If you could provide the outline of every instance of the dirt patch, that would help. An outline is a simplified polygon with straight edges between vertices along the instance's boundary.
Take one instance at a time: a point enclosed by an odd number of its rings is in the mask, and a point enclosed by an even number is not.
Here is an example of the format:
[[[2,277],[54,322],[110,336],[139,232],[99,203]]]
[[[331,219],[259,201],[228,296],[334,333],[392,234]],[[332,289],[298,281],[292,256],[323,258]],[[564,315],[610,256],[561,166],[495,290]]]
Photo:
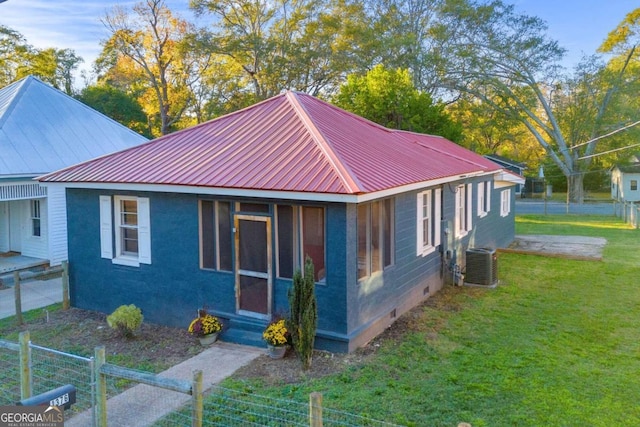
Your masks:
[[[0,336],[29,329],[34,344],[72,353],[83,356],[92,356],[96,347],[104,344],[108,361],[119,365],[132,366],[145,370],[159,372],[194,356],[204,350],[195,338],[187,333],[186,329],[166,327],[144,323],[132,339],[125,339],[106,324],[106,314],[72,308],[65,311],[56,311],[47,313],[44,309],[39,317],[20,327],[12,325],[0,329]],[[284,359],[275,360],[268,357],[266,353],[238,370],[232,377],[236,379],[260,379],[270,385],[298,383],[311,378],[318,378],[339,373],[350,367],[363,365],[376,354],[379,348],[387,343],[401,341],[408,331],[424,330],[424,305],[447,311],[456,311],[461,308],[454,301],[454,295],[463,290],[451,287],[444,289],[401,317],[381,334],[365,346],[350,354],[333,353],[315,350],[311,370],[303,371],[300,362],[291,349]],[[437,335],[437,327],[431,326],[427,332]],[[473,294],[473,290],[465,289],[467,293]]]
[[[423,304],[404,314],[382,333],[366,345],[349,354],[315,351],[313,355],[312,366],[307,372],[302,370],[300,361],[290,349],[284,359],[274,360],[265,355],[259,357],[247,365],[239,369],[231,376],[235,379],[259,379],[269,385],[294,384],[309,379],[319,378],[341,372],[351,367],[358,367],[366,364],[368,360],[375,356],[379,348],[389,342],[398,342],[403,339],[406,333],[422,328],[422,321],[423,305],[442,306],[440,293],[426,300]]]
[[[517,235],[513,243],[507,249],[500,249],[501,252],[506,252],[538,255],[571,259],[586,260],[602,260],[603,252],[605,246],[607,242],[605,238],[578,236],[536,235]]]
[[[195,355],[205,349],[185,330],[143,323],[133,338],[128,339],[123,337],[107,325],[106,315],[91,311],[72,308],[66,311],[61,310],[48,313],[43,309],[39,317],[22,326],[13,326],[0,331],[0,335],[5,336],[10,333],[28,330],[33,343],[38,345],[72,353],[78,355],[88,357],[93,355],[97,346],[105,345],[107,360],[123,361],[129,366],[146,366],[163,370]]]

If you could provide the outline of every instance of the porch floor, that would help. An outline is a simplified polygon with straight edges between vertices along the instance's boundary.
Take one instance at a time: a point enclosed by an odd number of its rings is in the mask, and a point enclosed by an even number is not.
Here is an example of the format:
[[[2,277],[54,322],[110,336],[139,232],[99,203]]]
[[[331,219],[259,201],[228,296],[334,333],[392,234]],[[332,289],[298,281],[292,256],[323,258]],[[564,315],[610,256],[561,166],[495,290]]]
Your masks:
[[[49,265],[49,260],[37,258],[34,257],[24,256],[18,253],[12,252],[0,253],[0,276],[14,271],[39,267],[43,267]]]

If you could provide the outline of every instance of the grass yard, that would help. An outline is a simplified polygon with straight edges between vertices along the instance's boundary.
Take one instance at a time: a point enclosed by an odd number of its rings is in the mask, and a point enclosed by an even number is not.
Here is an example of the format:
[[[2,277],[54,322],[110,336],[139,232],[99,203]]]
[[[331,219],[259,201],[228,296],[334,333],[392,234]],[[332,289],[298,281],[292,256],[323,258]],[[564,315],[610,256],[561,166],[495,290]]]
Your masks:
[[[639,232],[610,217],[564,216],[522,216],[517,218],[517,234],[557,234],[605,237],[608,241],[602,262],[579,261],[518,254],[499,254],[500,286],[493,290],[464,287],[448,287],[403,319],[410,326],[401,341],[383,340],[379,351],[364,364],[349,367],[343,373],[293,384],[269,386],[258,380],[229,379],[222,385],[273,397],[305,400],[311,391],[323,392],[325,407],[369,416],[373,418],[410,426],[455,426],[460,422],[468,422],[475,426],[585,426],[640,425],[640,382],[637,377],[640,370],[640,269]]]

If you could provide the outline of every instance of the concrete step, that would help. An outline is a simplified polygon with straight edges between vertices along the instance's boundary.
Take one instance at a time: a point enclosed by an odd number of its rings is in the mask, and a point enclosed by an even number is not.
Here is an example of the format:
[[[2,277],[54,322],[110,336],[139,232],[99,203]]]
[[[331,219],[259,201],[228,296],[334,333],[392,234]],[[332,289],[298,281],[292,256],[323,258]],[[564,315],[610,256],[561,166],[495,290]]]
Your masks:
[[[220,338],[232,342],[245,345],[249,345],[259,347],[265,347],[266,345],[262,337],[262,334],[267,325],[265,320],[245,318],[233,318],[228,320],[228,324]]]

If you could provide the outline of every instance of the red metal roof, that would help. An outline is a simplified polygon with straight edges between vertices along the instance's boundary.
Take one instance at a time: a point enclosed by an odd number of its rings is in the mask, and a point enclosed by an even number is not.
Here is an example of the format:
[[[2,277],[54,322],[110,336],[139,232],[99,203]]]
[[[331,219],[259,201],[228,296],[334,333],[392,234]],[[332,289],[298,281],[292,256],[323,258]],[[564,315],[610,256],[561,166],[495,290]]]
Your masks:
[[[294,92],[287,92],[255,105],[196,126],[161,137],[142,145],[73,166],[44,176],[39,180],[47,182],[119,183],[178,185],[263,190],[345,194],[358,194],[384,190],[415,183],[472,173],[498,171],[500,166],[452,142],[440,137],[388,129],[308,95]]]

